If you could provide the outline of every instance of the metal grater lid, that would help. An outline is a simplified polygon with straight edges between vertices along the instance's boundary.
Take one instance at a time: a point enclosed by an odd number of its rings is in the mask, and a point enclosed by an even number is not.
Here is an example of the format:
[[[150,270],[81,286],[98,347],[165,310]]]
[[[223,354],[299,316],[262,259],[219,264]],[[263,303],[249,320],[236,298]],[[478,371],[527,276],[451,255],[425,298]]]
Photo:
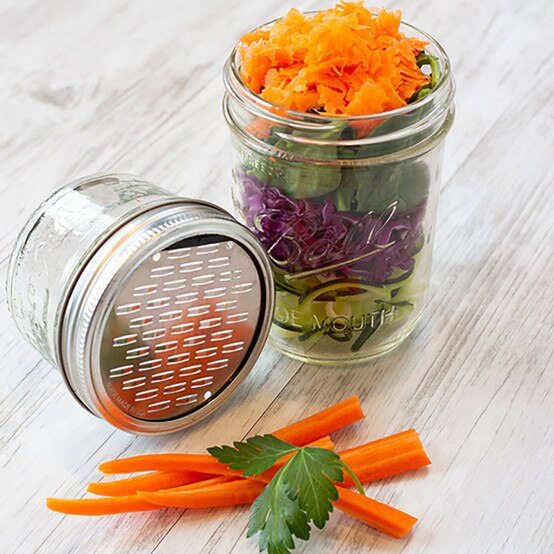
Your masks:
[[[218,207],[197,201],[183,200],[145,211],[115,230],[98,248],[81,271],[68,298],[59,335],[60,362],[70,387],[89,410],[120,428],[138,434],[165,433],[187,427],[209,414],[230,396],[250,371],[259,355],[269,332],[274,300],[272,273],[268,258],[259,242],[249,231]]]

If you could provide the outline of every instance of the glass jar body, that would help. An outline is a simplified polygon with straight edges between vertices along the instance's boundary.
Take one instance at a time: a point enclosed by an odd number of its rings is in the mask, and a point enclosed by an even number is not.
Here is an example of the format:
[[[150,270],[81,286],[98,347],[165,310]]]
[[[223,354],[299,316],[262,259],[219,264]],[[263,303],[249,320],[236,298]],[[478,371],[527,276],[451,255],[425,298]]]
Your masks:
[[[176,200],[166,190],[132,176],[121,174],[111,174],[85,177],[58,189],[37,208],[20,232],[13,250],[7,273],[6,287],[8,308],[21,334],[52,364],[59,366],[59,342],[61,319],[67,299],[76,279],[91,256],[101,243],[117,228],[140,213],[158,205]]]
[[[240,60],[234,51],[225,68],[226,95],[224,99],[224,112],[233,137],[233,201],[239,217],[264,245],[272,261],[276,285],[276,304],[270,343],[288,356],[309,362],[333,365],[360,362],[386,353],[402,342],[414,328],[421,315],[428,296],[434,231],[444,139],[452,123],[454,87],[446,54],[429,36],[422,34],[430,43],[428,50],[441,62],[442,76],[436,88],[420,100],[392,112],[364,117],[336,118],[288,111],[269,104],[250,92],[240,80]]]
[[[256,152],[235,138],[233,201],[239,217],[264,245],[273,263],[276,286],[276,303],[270,340],[271,344],[289,356],[306,361],[333,365],[365,360],[388,352],[409,335],[421,315],[427,299],[430,276],[432,249],[442,156],[442,144],[407,160],[378,162],[354,167],[342,167],[338,164],[318,167],[318,186],[310,186],[310,197],[296,198],[279,183],[283,175],[305,171],[300,161],[271,161],[272,176],[261,178]],[[335,187],[338,173],[343,184],[348,179],[352,186]],[[376,179],[380,186],[370,186]],[[308,172],[309,183],[314,184]]]

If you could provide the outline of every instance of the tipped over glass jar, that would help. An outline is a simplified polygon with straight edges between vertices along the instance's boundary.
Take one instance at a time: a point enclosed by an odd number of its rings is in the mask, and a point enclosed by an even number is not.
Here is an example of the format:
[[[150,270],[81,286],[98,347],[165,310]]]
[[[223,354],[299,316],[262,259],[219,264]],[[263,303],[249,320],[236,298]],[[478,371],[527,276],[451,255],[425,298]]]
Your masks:
[[[422,314],[428,295],[434,230],[444,141],[454,118],[454,84],[447,55],[433,37],[403,22],[399,30],[428,43],[425,49],[431,60],[433,87],[414,101],[394,110],[365,116],[332,116],[288,110],[267,101],[250,90],[241,77],[239,49],[235,47],[223,70],[226,89],[223,105],[225,117],[232,132],[234,154],[233,171],[233,200],[238,215],[263,244],[273,264],[276,287],[276,306],[269,343],[292,358],[323,364],[340,364],[358,362],[379,356],[398,346],[411,332]]]

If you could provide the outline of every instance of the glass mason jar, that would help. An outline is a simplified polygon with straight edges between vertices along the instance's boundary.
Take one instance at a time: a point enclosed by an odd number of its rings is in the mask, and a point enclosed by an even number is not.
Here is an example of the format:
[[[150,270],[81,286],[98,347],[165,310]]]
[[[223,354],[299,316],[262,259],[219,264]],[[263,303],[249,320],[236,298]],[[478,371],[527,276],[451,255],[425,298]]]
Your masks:
[[[6,289],[7,306],[22,335],[61,372],[70,392],[83,407],[121,429],[138,434],[159,434],[183,429],[207,416],[231,396],[250,371],[264,346],[273,312],[273,282],[270,264],[262,245],[228,213],[214,205],[202,201],[176,196],[164,189],[130,175],[108,174],[85,177],[58,189],[37,208],[19,234],[8,267]]]
[[[292,358],[323,364],[353,363],[382,355],[400,344],[415,327],[428,297],[434,228],[444,141],[454,118],[454,83],[447,54],[431,36],[403,22],[400,31],[428,42],[426,53],[436,57],[439,65],[433,71],[434,86],[418,100],[394,111],[367,116],[335,117],[290,111],[272,104],[250,91],[240,78],[240,56],[235,48],[224,68],[226,92],[223,103],[224,115],[233,134],[233,201],[239,216],[264,245],[273,265],[276,287],[276,306],[269,343]]]

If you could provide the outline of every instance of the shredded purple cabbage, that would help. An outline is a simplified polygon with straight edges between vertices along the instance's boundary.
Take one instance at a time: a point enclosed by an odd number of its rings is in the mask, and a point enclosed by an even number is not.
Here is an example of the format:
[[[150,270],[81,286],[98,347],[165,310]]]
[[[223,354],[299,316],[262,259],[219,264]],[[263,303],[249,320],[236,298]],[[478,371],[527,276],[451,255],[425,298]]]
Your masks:
[[[425,210],[425,202],[413,209],[398,214],[393,207],[383,213],[370,212],[365,214],[338,211],[330,197],[320,203],[307,199],[294,200],[285,195],[280,189],[269,186],[253,176],[238,174],[241,192],[235,199],[248,227],[256,234],[277,266],[290,273],[298,273],[314,269],[321,269],[323,273],[330,272],[348,277],[357,277],[380,285],[392,275],[395,270],[409,270],[413,268],[416,243],[423,233],[422,222]]]

